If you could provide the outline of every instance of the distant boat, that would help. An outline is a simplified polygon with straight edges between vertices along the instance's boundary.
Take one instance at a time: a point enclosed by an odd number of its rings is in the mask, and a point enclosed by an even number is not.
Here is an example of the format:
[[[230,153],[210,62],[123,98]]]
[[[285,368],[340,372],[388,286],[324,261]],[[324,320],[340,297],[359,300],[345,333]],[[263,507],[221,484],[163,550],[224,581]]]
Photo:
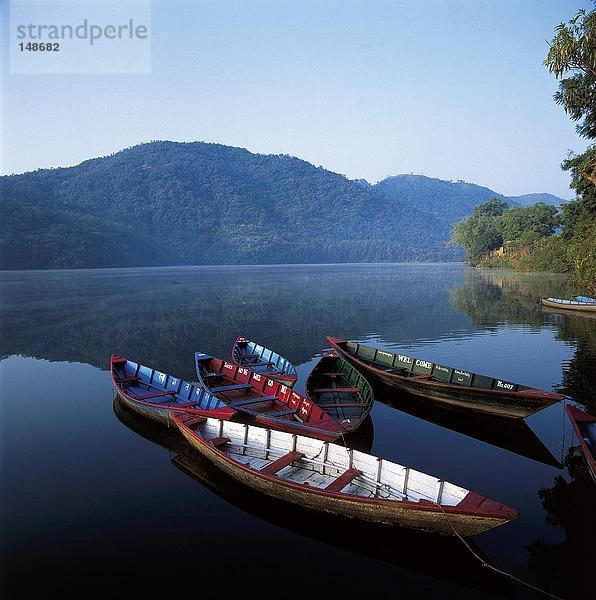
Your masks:
[[[200,454],[233,478],[260,492],[307,508],[361,520],[435,531],[446,534],[475,535],[516,519],[518,515],[514,509],[448,482],[395,463],[337,445],[307,437],[214,418],[199,418],[192,415],[177,414],[173,420],[187,440]]]
[[[581,451],[585,458],[590,474],[596,484],[596,417],[569,405],[565,408],[579,442]]]
[[[302,434],[329,441],[333,441],[347,431],[344,427],[311,400],[293,391],[285,384],[241,366],[198,352],[195,355],[195,367],[198,380],[203,387],[232,409],[253,418],[256,422],[278,430]]]
[[[118,395],[126,406],[137,413],[156,421],[168,424],[171,414],[183,410],[198,415],[202,415],[208,412],[224,419],[231,418],[236,412],[219,399],[207,391],[200,385],[193,385],[178,378],[128,360],[118,355],[111,355],[111,371],[112,381]]]
[[[555,298],[541,298],[542,304],[547,307],[565,310],[596,312],[596,302],[592,301],[588,302],[576,300],[570,300]]]
[[[307,395],[320,407],[333,417],[348,431],[355,431],[370,412],[375,397],[369,382],[349,363],[334,352],[328,352],[319,361],[312,371],[307,381],[306,386]]]
[[[239,336],[236,340],[232,349],[232,359],[234,363],[240,366],[248,368],[265,376],[282,382],[289,387],[293,386],[297,380],[297,373],[293,364],[287,359],[267,348],[254,342]]]
[[[489,414],[512,418],[524,418],[563,399],[561,394],[531,388],[526,386],[433,363],[428,361],[389,352],[365,345],[328,336],[327,338],[337,353],[366,374],[376,378],[386,384],[415,395],[431,399],[437,402]]]
[[[573,296],[573,299],[580,302],[591,303],[596,303],[596,299],[584,296]]]

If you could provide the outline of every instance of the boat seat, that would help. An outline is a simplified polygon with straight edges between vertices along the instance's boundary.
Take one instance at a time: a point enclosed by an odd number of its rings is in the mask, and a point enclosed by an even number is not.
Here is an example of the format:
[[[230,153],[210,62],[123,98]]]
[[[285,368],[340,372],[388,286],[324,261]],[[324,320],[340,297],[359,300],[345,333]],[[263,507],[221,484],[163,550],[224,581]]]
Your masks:
[[[188,414],[181,417],[179,417],[183,424],[187,426],[196,425],[205,422],[208,418],[204,416]]]
[[[127,377],[124,377],[116,380],[117,383],[127,383],[140,380],[140,377],[136,376],[131,376]]]
[[[142,396],[138,396],[134,398],[137,400],[144,400],[152,398],[160,397],[165,396],[171,396],[175,394],[175,392],[173,391],[162,391],[158,392]]]
[[[210,392],[216,393],[220,392],[237,390],[253,388],[252,384],[246,383],[248,384],[237,384],[222,386],[211,388]]]
[[[263,396],[259,397],[249,398],[230,403],[227,405],[233,408],[246,405],[259,403],[273,400],[277,398],[277,396]]]
[[[277,459],[268,465],[259,470],[260,473],[267,475],[273,475],[275,474],[287,466],[291,465],[291,463],[303,457],[303,454],[299,452],[294,451],[286,454]]]
[[[182,403],[184,404],[175,405],[175,408],[188,408],[190,407],[195,406],[199,403],[195,401],[189,401],[191,402]]]
[[[345,487],[352,481],[361,474],[359,470],[355,468],[351,468],[346,471],[340,476],[325,487],[324,490],[330,492],[339,492]]]
[[[211,439],[208,443],[212,446],[216,448],[218,448],[230,442],[230,438],[229,437],[221,436],[223,437],[218,437]]]
[[[265,413],[266,418],[267,417],[279,417],[287,415],[294,414],[296,411],[296,409],[285,409],[281,410],[269,413]]]
[[[340,377],[344,374],[340,372],[325,372],[327,373],[323,373],[322,375],[327,377],[334,378]]]
[[[333,393],[337,392],[350,393],[355,393],[360,392],[360,389],[355,387],[332,387],[330,388],[315,388],[313,391],[316,393]]]
[[[268,361],[269,362],[264,362],[248,363],[244,366],[252,367],[257,366],[271,366],[275,364],[274,362]]]
[[[240,358],[259,358],[262,356],[259,354],[244,354],[240,355]]]
[[[205,378],[212,378],[221,377],[225,374],[221,372],[210,372],[203,374],[204,379]]]

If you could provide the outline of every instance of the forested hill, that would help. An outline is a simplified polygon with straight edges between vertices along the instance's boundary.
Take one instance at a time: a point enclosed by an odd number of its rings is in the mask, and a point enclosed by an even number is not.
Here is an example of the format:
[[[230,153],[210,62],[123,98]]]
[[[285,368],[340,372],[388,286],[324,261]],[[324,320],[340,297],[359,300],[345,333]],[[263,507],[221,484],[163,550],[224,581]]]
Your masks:
[[[233,264],[319,262],[408,261],[451,260],[461,257],[459,249],[445,246],[453,220],[438,211],[417,208],[414,203],[380,193],[378,187],[352,180],[288,155],[258,155],[239,148],[203,143],[152,142],[127,149],[110,156],[88,160],[75,167],[43,170],[0,178],[2,217],[0,221],[0,269],[77,268],[229,263]],[[470,214],[474,200],[470,196],[461,215]],[[483,195],[475,195],[475,205],[486,201]]]
[[[509,197],[482,186],[462,181],[452,182],[424,176],[423,175],[398,175],[386,178],[373,186],[387,197],[400,202],[404,202],[420,210],[429,212],[439,218],[447,221],[451,224],[462,220],[470,215],[476,206],[494,198],[500,199],[506,202],[511,206],[529,206],[539,202],[558,206],[567,200],[545,193],[529,194],[521,196]]]

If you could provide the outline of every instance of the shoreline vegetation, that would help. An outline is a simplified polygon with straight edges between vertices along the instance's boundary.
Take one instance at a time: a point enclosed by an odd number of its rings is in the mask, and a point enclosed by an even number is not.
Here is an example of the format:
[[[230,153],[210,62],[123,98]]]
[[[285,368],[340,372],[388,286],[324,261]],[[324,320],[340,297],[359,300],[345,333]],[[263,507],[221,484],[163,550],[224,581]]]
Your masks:
[[[576,132],[591,143],[585,152],[578,155],[570,154],[562,164],[562,169],[571,173],[571,188],[575,190],[576,199],[558,208],[541,203],[528,207],[512,207],[496,197],[475,208],[471,216],[452,226],[450,244],[464,248],[468,262],[473,266],[492,268],[507,268],[520,271],[544,271],[569,273],[572,282],[589,295],[596,293],[596,146],[594,142],[596,138],[596,12],[581,10],[567,23],[561,23],[557,28],[544,64],[560,81],[554,99],[576,123]]]

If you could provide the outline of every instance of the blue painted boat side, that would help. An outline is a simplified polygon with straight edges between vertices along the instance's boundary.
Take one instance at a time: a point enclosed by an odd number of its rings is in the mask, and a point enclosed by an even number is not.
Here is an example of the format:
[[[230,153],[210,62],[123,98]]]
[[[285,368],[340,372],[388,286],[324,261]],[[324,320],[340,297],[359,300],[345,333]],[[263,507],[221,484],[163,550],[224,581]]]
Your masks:
[[[277,375],[282,376],[297,377],[297,372],[295,367],[290,361],[279,354],[253,341],[239,338],[234,345],[232,352],[232,357],[234,362],[239,365],[249,368],[253,371],[274,377]]]

